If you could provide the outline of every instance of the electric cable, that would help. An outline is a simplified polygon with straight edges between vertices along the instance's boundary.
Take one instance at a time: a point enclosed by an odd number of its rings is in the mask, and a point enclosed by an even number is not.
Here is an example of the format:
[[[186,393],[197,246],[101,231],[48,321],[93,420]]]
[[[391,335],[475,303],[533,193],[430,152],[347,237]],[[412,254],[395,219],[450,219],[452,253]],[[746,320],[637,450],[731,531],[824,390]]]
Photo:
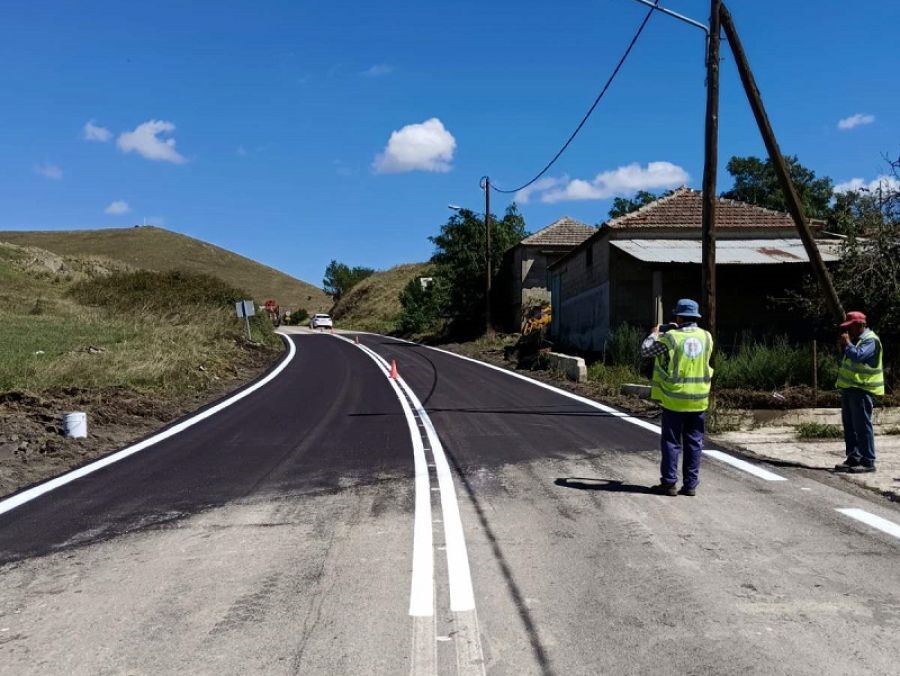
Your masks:
[[[656,0],[655,4],[649,10],[609,78],[589,109],[573,132],[560,149],[538,174],[526,183],[514,189],[499,189],[491,182],[491,189],[498,193],[505,194],[516,193],[530,186],[540,179],[557,161],[567,149],[584,126],[600,102],[615,79],[640,37],[651,17],[658,7],[660,0]]]

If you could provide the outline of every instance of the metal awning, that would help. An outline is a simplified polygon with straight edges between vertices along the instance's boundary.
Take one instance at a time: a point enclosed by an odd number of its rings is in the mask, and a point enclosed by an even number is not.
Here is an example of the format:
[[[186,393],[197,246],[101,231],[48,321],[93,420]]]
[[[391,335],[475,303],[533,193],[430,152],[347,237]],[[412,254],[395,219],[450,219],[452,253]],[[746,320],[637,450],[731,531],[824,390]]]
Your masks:
[[[726,264],[745,265],[795,263],[808,263],[809,259],[800,238],[774,238],[770,239],[719,239],[716,243],[716,265]],[[610,245],[641,261],[651,263],[668,263],[701,264],[701,241],[693,239],[624,239],[622,240],[610,240]],[[819,240],[817,244],[823,260],[828,263],[839,260],[839,242],[833,240],[823,241]]]

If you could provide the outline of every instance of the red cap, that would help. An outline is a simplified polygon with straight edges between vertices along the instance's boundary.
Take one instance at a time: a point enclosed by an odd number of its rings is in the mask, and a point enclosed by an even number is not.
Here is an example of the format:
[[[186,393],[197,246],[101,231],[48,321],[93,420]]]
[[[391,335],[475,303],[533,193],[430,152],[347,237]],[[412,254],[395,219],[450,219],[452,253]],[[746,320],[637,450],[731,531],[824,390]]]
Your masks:
[[[846,314],[846,318],[845,322],[840,325],[841,328],[846,328],[850,327],[853,323],[866,323],[867,321],[866,315],[864,313],[857,311],[851,311]]]

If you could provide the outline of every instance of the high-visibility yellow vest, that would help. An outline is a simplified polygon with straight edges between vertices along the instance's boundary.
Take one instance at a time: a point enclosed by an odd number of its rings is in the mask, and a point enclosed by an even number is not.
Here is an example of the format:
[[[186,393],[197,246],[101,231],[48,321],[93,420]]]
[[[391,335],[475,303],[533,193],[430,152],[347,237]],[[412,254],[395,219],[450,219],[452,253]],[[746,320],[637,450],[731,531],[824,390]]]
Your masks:
[[[871,330],[866,330],[860,336],[855,344],[856,348],[865,340],[871,339],[875,341],[876,347],[877,362],[875,368],[863,363],[856,363],[845,356],[841,362],[836,385],[838,389],[857,388],[876,396],[883,396],[885,393],[883,367],[883,351],[881,342],[878,336]]]
[[[659,401],[663,408],[678,412],[702,412],[708,409],[713,370],[709,364],[713,348],[713,341],[710,333],[697,327],[689,327],[682,329],[672,330],[661,335],[658,340],[664,343],[668,349],[668,364],[663,366],[663,355],[658,355],[655,360],[651,392],[651,398]]]

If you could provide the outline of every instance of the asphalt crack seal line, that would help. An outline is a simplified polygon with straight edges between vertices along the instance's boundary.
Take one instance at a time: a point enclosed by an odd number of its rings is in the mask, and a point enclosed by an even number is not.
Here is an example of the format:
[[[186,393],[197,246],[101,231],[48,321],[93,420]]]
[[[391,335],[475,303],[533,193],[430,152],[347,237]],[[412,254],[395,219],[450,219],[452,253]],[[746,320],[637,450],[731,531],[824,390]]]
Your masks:
[[[335,337],[359,348],[373,360],[391,384],[398,396],[407,418],[415,452],[423,447],[418,427],[421,423],[428,441],[437,476],[444,530],[450,597],[450,609],[454,617],[455,632],[454,639],[457,657],[457,674],[485,674],[484,662],[468,557],[453,477],[442,445],[432,422],[417,396],[402,378],[390,379],[390,366],[385,359],[369,348],[336,334]],[[422,570],[416,571],[416,561],[424,562],[427,556],[418,549],[427,545],[431,576],[433,580],[433,566],[430,499],[430,480],[423,450],[421,460],[416,457],[416,530],[414,535],[413,578],[425,576]],[[429,646],[418,643],[423,631],[414,624],[414,633],[412,674],[435,673],[433,664],[430,672],[417,670],[417,664],[424,666],[424,661],[435,654],[437,642],[433,617],[434,590],[432,585],[429,601],[432,607]],[[426,600],[416,597],[417,589],[413,587],[410,604],[410,615],[417,617],[413,612],[414,607],[424,610]],[[427,523],[427,537],[419,531],[419,526]]]
[[[270,372],[263,378],[221,402],[157,434],[81,467],[66,473],[0,501],[0,515],[10,511],[41,496],[141,451],[175,435],[210,417],[243,399],[266,385],[279,375],[293,359],[296,353],[296,347],[289,337],[280,333],[285,340],[289,350],[288,355]]]
[[[438,352],[458,358],[504,374],[550,391],[607,413],[626,422],[636,425],[657,434],[661,434],[660,426],[634,417],[627,413],[585,397],[578,395],[495,365],[449,351],[397,338],[391,339]],[[786,481],[786,478],[752,463],[740,459],[721,451],[703,450],[704,454],[726,464],[767,481]]]

